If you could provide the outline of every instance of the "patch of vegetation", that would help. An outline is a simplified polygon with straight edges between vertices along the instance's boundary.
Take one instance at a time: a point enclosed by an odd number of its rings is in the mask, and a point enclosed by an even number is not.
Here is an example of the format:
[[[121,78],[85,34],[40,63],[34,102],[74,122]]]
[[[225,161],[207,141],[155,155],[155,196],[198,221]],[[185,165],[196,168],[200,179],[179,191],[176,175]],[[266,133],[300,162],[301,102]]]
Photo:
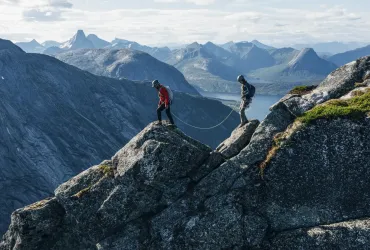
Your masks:
[[[304,95],[309,93],[316,88],[317,88],[317,85],[313,85],[309,86],[297,86],[292,89],[289,93],[289,94]]]
[[[311,110],[305,113],[297,119],[303,123],[309,123],[315,120],[320,119],[332,119],[340,117],[344,117],[357,120],[363,119],[370,110],[370,92],[369,90],[364,93],[360,95],[347,100],[338,100],[340,99],[331,100],[321,105],[315,107]]]
[[[356,96],[360,96],[364,94],[365,94],[365,92],[360,90],[355,90],[351,92],[351,96],[356,97]]]
[[[272,147],[269,151],[267,155],[265,160],[261,163],[259,167],[260,169],[260,175],[263,180],[264,178],[264,172],[267,166],[271,161],[274,156],[275,156],[277,152],[280,148],[284,141],[286,134],[282,132],[277,134],[276,134],[273,139],[273,143]]]
[[[105,176],[115,177],[114,176],[114,168],[110,166],[106,165],[100,165],[99,167],[100,171],[102,171]]]
[[[362,87],[367,87],[367,83],[363,82],[364,83],[355,83],[355,87],[357,88]]]
[[[35,210],[33,209],[38,209],[44,207],[47,202],[49,201],[49,199],[45,199],[45,200],[40,201],[32,204],[26,207],[28,209]]]
[[[83,189],[74,195],[75,198],[76,196],[79,200],[83,195],[87,194],[91,189],[92,187],[90,184],[90,186],[84,189]]]

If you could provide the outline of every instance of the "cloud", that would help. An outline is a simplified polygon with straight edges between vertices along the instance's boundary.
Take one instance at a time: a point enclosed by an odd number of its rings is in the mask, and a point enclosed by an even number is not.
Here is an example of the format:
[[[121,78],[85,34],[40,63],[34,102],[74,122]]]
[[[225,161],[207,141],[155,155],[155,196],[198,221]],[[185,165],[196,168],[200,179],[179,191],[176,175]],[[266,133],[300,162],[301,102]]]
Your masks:
[[[49,5],[50,7],[61,8],[72,8],[73,4],[69,2],[66,0],[49,0],[48,3],[49,1]]]
[[[368,30],[370,23],[370,17],[363,6],[364,11],[351,9],[350,5],[344,6],[321,6],[307,5],[291,4],[282,6],[278,8],[270,3],[280,4],[283,0],[260,0],[256,2],[252,0],[217,0],[211,5],[198,6],[185,0],[179,1],[173,4],[155,4],[153,0],[149,0],[155,8],[140,8],[136,5],[120,7],[115,5],[108,8],[108,2],[103,3],[97,0],[89,0],[89,5],[76,3],[81,0],[62,1],[34,0],[21,0],[14,4],[1,5],[2,13],[0,17],[0,32],[4,35],[34,33],[34,37],[39,36],[39,40],[51,40],[64,41],[70,38],[79,29],[84,29],[86,33],[94,33],[107,40],[112,40],[116,37],[136,41],[143,44],[162,44],[175,43],[184,44],[196,41],[203,43],[209,40],[218,43],[223,43],[229,40],[239,41],[244,40],[249,41],[256,39],[262,42],[286,46],[296,43],[305,43],[327,41],[370,41],[370,34]],[[55,29],[56,25],[60,25],[63,29]],[[156,0],[171,2],[176,0]],[[17,40],[24,40],[17,35]],[[117,0],[109,0],[111,4]],[[238,4],[236,8],[232,3]],[[28,35],[23,39],[29,39]],[[197,4],[204,4],[208,1],[200,3]],[[72,2],[77,4],[72,6]]]
[[[0,5],[5,4],[17,4],[21,1],[19,0],[0,0]]]
[[[197,5],[206,6],[204,5],[209,5],[215,3],[215,0],[154,0],[154,2],[165,3],[191,3]]]
[[[48,0],[44,2],[42,2],[38,5],[33,6],[23,11],[22,15],[24,20],[27,21],[50,22],[57,21],[61,21],[65,19],[61,15],[68,9],[72,8],[73,4],[69,2],[66,0]]]

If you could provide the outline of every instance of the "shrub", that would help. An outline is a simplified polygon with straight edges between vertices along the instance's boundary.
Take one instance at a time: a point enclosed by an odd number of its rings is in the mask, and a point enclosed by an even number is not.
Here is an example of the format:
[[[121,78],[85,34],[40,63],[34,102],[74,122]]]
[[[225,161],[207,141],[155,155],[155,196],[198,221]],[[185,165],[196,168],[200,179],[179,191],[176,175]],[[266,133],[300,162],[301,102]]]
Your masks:
[[[290,94],[304,95],[309,93],[316,88],[318,87],[315,85],[311,85],[313,86],[297,86],[292,89],[289,93]]]

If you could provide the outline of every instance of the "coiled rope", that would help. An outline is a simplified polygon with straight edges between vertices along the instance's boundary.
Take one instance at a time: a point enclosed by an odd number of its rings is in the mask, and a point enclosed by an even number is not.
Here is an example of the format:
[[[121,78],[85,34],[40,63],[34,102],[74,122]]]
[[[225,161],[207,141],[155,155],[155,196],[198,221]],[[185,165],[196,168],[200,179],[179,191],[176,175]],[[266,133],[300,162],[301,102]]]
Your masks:
[[[195,126],[188,123],[182,120],[178,117],[172,113],[173,116],[181,122],[188,126],[189,126],[196,129],[203,130],[209,130],[214,129],[220,126],[225,122],[226,122],[231,115],[234,111],[232,108],[230,113],[223,121],[216,125],[211,127],[205,128]]]

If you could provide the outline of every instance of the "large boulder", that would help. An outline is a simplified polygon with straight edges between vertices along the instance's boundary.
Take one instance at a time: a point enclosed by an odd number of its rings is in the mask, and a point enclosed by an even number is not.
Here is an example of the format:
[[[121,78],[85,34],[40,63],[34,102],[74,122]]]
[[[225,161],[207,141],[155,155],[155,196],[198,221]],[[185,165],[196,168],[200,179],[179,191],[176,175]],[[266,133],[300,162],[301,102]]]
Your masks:
[[[241,127],[237,127],[232,133],[231,136],[218,146],[216,150],[218,151],[227,158],[232,158],[232,157],[237,155],[242,149],[248,145],[252,137],[252,136],[259,124],[259,120],[253,120]]]

